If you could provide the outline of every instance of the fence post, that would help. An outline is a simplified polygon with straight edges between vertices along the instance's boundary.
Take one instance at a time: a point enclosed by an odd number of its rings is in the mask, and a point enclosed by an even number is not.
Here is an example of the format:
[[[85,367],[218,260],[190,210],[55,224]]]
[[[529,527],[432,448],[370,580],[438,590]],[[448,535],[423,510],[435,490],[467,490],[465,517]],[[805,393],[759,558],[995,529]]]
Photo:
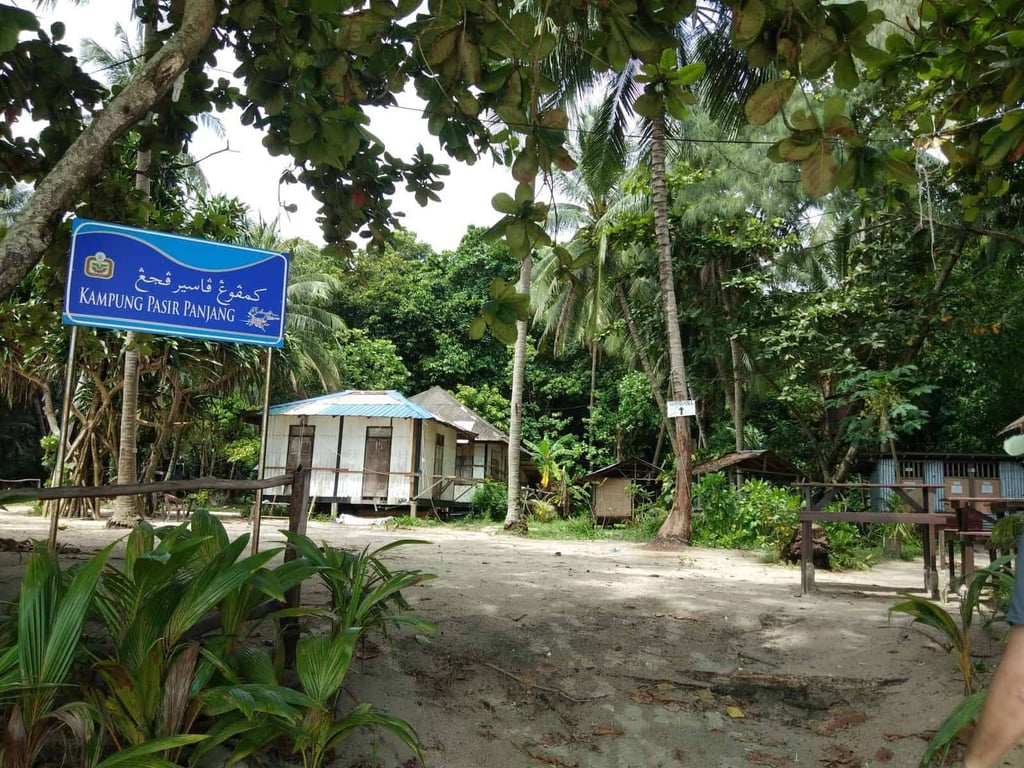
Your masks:
[[[289,507],[289,531],[296,534],[305,535],[307,528],[311,470],[301,465],[294,470]],[[285,653],[285,666],[289,669],[294,668],[296,649],[300,631],[298,619],[294,617],[289,617],[282,620],[282,631]],[[286,592],[286,607],[293,608],[301,605],[301,583]],[[285,563],[296,558],[300,555],[289,545],[284,554]]]

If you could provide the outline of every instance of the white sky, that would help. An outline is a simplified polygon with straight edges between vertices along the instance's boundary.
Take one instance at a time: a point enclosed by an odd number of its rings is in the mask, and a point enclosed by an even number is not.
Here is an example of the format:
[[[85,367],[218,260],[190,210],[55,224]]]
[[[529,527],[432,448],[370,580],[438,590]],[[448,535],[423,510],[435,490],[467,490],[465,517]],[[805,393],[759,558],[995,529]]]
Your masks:
[[[483,160],[471,167],[445,156],[418,113],[409,109],[376,109],[371,112],[370,130],[381,139],[392,155],[409,159],[420,142],[436,162],[449,165],[451,174],[443,178],[445,187],[439,194],[441,201],[423,208],[399,185],[391,210],[404,212],[403,224],[438,252],[455,248],[469,225],[490,226],[501,216],[490,207],[491,196],[500,191],[514,192],[515,183],[509,170],[493,166],[490,160]],[[278,185],[277,180],[290,163],[287,157],[271,157],[261,145],[262,133],[239,123],[237,111],[216,114],[227,131],[224,140],[201,128],[192,147],[193,156],[201,158],[229,147],[230,151],[222,151],[205,159],[200,166],[213,192],[238,197],[269,221],[280,215],[280,231],[285,237],[299,236],[321,245],[323,241],[315,218],[318,205],[302,185]],[[64,21],[66,28],[65,42],[78,52],[80,39],[93,38],[110,49],[117,50],[114,28],[118,21],[134,35],[128,0],[94,0],[78,7],[62,1],[50,15],[37,12],[44,27],[52,20]],[[415,95],[406,94],[398,98],[403,106],[419,107]],[[280,207],[291,202],[299,207],[293,215]],[[234,66],[224,65],[224,71],[210,74],[228,76]],[[31,2],[15,0],[15,4],[35,10]],[[363,241],[357,236],[353,237],[358,246]]]

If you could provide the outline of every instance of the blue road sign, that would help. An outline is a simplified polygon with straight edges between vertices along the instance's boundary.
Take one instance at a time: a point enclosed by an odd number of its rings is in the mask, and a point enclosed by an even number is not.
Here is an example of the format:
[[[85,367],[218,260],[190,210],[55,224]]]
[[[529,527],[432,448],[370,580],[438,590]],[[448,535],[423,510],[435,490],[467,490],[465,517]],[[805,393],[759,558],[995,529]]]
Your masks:
[[[72,224],[72,238],[63,316],[65,324],[139,331],[148,333],[199,338],[265,346],[283,346],[288,260],[287,254],[76,218]]]

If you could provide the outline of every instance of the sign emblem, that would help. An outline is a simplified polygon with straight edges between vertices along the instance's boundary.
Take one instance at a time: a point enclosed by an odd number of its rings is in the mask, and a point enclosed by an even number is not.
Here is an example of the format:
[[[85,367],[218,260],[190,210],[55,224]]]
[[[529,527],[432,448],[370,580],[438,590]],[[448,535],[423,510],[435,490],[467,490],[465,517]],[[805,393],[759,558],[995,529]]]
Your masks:
[[[114,271],[114,263],[112,259],[107,258],[103,252],[98,252],[85,258],[84,267],[86,276],[99,279],[109,279],[113,277]]]

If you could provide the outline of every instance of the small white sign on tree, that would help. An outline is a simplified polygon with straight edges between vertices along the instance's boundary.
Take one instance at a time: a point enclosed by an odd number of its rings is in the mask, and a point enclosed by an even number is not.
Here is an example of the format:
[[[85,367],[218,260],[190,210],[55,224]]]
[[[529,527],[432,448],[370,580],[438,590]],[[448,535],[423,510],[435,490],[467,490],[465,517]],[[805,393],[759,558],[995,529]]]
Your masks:
[[[668,401],[666,409],[668,418],[672,418],[684,416],[696,416],[696,404],[695,400],[681,400],[679,401]]]

